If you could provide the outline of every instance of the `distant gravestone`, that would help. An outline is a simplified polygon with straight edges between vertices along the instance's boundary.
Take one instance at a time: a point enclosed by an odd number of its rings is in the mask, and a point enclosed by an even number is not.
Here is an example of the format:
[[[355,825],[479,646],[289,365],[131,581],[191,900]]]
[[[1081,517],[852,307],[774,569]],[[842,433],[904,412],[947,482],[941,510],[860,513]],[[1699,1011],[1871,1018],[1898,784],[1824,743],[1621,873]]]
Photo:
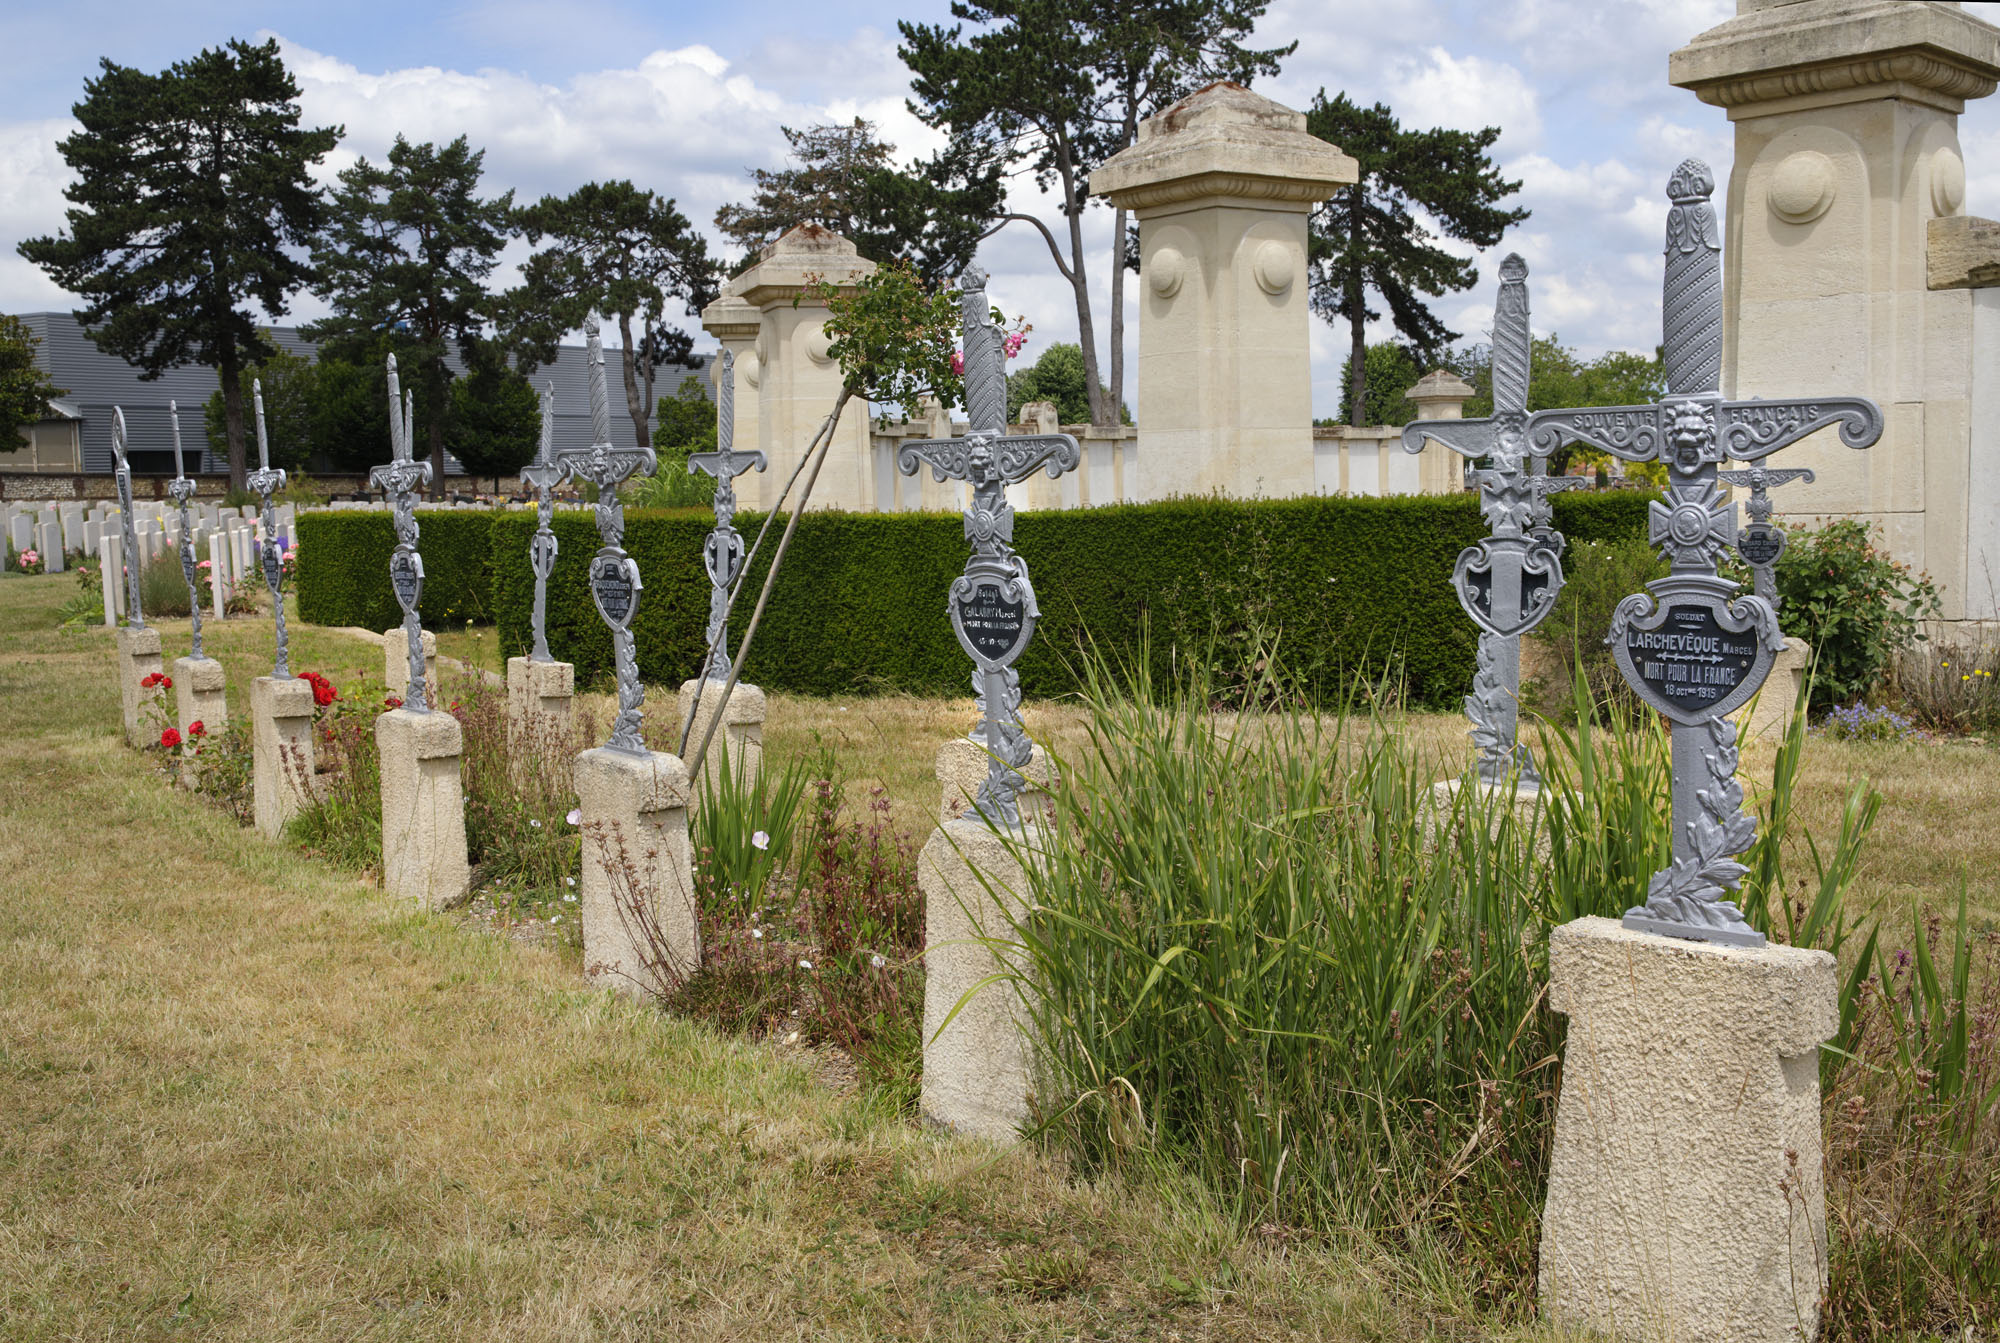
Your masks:
[[[431,480],[431,463],[413,459],[413,393],[401,390],[394,354],[387,357],[387,380],[391,426],[392,461],[370,468],[369,484],[385,492],[391,502],[396,543],[388,563],[391,588],[403,613],[402,630],[407,644],[409,668],[403,708],[418,714],[429,712],[427,677],[419,608],[423,591],[424,573],[419,547],[420,529],[413,512],[422,490]]]

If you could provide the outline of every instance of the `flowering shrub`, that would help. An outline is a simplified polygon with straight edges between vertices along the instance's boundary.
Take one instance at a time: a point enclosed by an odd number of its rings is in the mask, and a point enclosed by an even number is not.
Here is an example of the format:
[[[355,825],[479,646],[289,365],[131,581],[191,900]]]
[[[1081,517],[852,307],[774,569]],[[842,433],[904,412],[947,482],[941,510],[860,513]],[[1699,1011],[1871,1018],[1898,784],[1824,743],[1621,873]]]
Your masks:
[[[2000,660],[2000,646],[1954,641],[1937,646],[1908,652],[1898,661],[1892,698],[1918,725],[1945,733],[2000,732]]]
[[[1849,706],[1834,708],[1819,724],[1818,731],[1835,740],[1868,741],[1908,741],[1921,739],[1923,734],[1916,729],[1910,719],[1883,707],[1872,707],[1858,702]]]
[[[338,698],[337,690],[324,675],[313,672],[300,672],[297,677],[308,682],[311,686],[315,705],[322,708],[329,706]]]
[[[140,684],[141,689],[171,689],[173,685],[172,677],[160,672],[154,672],[141,679]]]
[[[1812,705],[1816,709],[1864,698],[1882,681],[1896,655],[1924,641],[1923,622],[1937,617],[1942,606],[1931,578],[1895,561],[1874,545],[1868,524],[1844,518],[1815,529],[1792,530],[1774,576],[1782,603],[1780,615],[1784,632],[1807,640],[1815,650]]]
[[[16,569],[24,575],[36,575],[44,572],[45,565],[43,558],[37,550],[30,549],[20,552],[16,560]]]
[[[298,552],[298,543],[293,540],[281,554],[281,568],[282,580],[288,582],[294,579]]]
[[[175,727],[167,727],[162,732],[159,739],[159,746],[170,750],[182,746],[182,735]]]
[[[1002,342],[1004,354],[1007,359],[1012,359],[1018,356],[1025,343],[1026,333],[1031,328],[1024,323],[1016,330],[1005,335]],[[962,378],[964,373],[963,351],[955,348],[951,357],[951,368],[954,375]]]

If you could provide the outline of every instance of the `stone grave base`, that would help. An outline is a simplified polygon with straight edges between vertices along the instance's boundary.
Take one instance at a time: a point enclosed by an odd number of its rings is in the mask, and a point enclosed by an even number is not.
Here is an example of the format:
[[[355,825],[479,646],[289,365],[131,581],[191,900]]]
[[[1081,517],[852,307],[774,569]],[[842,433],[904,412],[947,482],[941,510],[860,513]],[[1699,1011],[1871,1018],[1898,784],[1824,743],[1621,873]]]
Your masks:
[[[762,735],[767,709],[766,695],[760,688],[740,681],[731,692],[722,723],[703,763],[704,786],[712,786],[720,779],[725,745],[730,766],[742,778],[756,779],[761,771],[763,748]],[[679,689],[673,739],[677,741],[691,714],[696,715],[686,748],[689,758],[697,751],[720,703],[724,682],[697,680],[685,681]],[[699,804],[701,788],[694,789],[693,804]]]
[[[409,677],[409,653],[406,633],[400,626],[384,632],[383,641],[385,687],[389,695],[399,698],[407,697]],[[421,635],[425,660],[427,692],[426,703],[435,708],[439,687],[436,660],[436,635],[425,630]]]
[[[128,745],[135,749],[143,749],[157,744],[159,731],[148,719],[147,710],[154,703],[164,700],[163,692],[141,687],[140,682],[149,675],[163,672],[160,632],[150,627],[121,626],[116,631],[117,649],[124,730]]]
[[[508,710],[508,735],[510,755],[519,764],[568,761],[575,753],[573,706],[574,688],[574,665],[562,662],[536,662],[527,657],[514,657],[507,660],[506,686]]]
[[[935,770],[941,793],[940,822],[947,822],[966,816],[978,819],[972,804],[988,774],[992,758],[983,743],[968,736],[949,740],[941,746],[936,757]],[[1055,770],[1047,752],[1041,745],[1034,745],[1029,763],[1023,773],[1026,786],[1018,799],[1023,818],[1041,812],[1055,783]]]
[[[1774,743],[1780,742],[1790,725],[1798,693],[1811,669],[1813,653],[1810,643],[1795,637],[1787,637],[1785,649],[1776,654],[1770,673],[1754,700],[1732,716],[1737,725],[1740,739],[1764,738]]]
[[[378,716],[374,728],[379,751],[382,815],[383,887],[386,892],[434,910],[457,904],[468,894],[470,881],[461,777],[462,729],[457,719],[447,712],[397,709]]]
[[[1548,829],[1543,817],[1544,799],[1539,785],[1514,782],[1494,783],[1474,778],[1469,781],[1477,793],[1464,804],[1474,814],[1487,814],[1490,827],[1497,829],[1502,807],[1510,808],[1517,827],[1536,827],[1535,852],[1537,857],[1546,857],[1549,851]],[[1451,819],[1462,789],[1468,785],[1467,779],[1442,780],[1432,786],[1430,802],[1422,820],[1429,843],[1435,843],[1438,830]]]
[[[1023,866],[997,832],[977,817],[944,821],[927,842],[919,859],[919,883],[926,909],[924,1048],[920,1101],[923,1114],[937,1124],[968,1136],[1013,1142],[1028,1116],[1032,1051],[1020,986],[1010,980],[986,984],[959,1006],[968,991],[1005,965],[999,952],[974,938],[1014,938],[1010,916],[1029,896]],[[1017,832],[1031,853],[1038,848],[1040,831],[1031,826]]]
[[[686,768],[677,757],[657,752],[633,754],[603,746],[576,756],[575,783],[581,810],[581,909],[585,976],[594,983],[629,993],[659,992],[691,974],[700,966],[700,945],[687,826],[690,792]]]
[[[1557,1322],[1641,1340],[1781,1340],[1813,1337],[1826,1268],[1818,1049],[1838,1028],[1836,961],[1829,953],[1784,947],[1733,948],[1630,931],[1610,918],[1575,919],[1551,933],[1551,1006],[1569,1018],[1540,1251],[1540,1295]]]
[[[255,822],[261,834],[277,838],[289,819],[314,800],[315,750],[313,736],[313,697],[311,684],[296,678],[257,677],[252,682],[250,699],[253,747],[253,797]]]
[[[176,702],[176,722],[183,740],[183,763],[179,778],[183,786],[194,786],[198,772],[197,738],[189,731],[195,723],[201,723],[205,736],[218,737],[227,727],[226,679],[223,665],[215,659],[184,657],[174,661],[172,672]]]

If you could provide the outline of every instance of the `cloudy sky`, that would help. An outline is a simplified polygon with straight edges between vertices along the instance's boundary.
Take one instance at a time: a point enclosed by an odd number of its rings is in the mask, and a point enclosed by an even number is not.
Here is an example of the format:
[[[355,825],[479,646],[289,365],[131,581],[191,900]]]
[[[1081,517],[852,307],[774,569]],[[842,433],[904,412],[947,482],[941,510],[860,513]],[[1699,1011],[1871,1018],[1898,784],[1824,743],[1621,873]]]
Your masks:
[[[170,5],[93,0],[13,2],[0,17],[0,45],[34,54],[0,82],[0,311],[66,308],[75,302],[14,252],[18,240],[61,228],[66,169],[54,145],[73,125],[68,112],[101,57],[152,71],[226,38],[277,36],[301,86],[309,124],[343,123],[347,132],[325,175],[361,156],[379,159],[395,134],[442,142],[462,133],[486,149],[487,187],[527,197],[567,192],[586,180],[625,177],[669,195],[705,229],[719,206],[745,195],[746,168],[783,162],[782,126],[867,116],[907,155],[928,151],[937,139],[906,111],[907,74],[896,53],[896,19],[947,20],[947,0],[772,0],[743,4],[603,0],[305,4],[186,0]],[[1734,11],[1729,0],[1275,0],[1256,33],[1261,45],[1300,44],[1280,75],[1258,88],[1299,108],[1319,89],[1388,102],[1408,126],[1503,127],[1496,154],[1533,217],[1481,262],[1482,286],[1437,305],[1452,328],[1476,336],[1489,324],[1496,254],[1517,249],[1530,261],[1535,328],[1591,353],[1657,343],[1661,186],[1679,158],[1700,154],[1726,176],[1732,143],[1724,113],[1665,83],[1666,53]],[[1075,336],[1074,308],[1035,231],[1017,224],[986,243],[982,254],[998,305],[1035,323],[1035,346]],[[1971,214],[2000,215],[2000,99],[1987,101],[1963,119]],[[1314,322],[1315,413],[1334,413],[1344,336]],[[1090,211],[1101,333],[1110,212]],[[1013,188],[1015,206],[1055,218],[1030,181]],[[321,308],[305,295],[287,320],[310,320]],[[517,242],[501,268],[507,278],[526,250]]]

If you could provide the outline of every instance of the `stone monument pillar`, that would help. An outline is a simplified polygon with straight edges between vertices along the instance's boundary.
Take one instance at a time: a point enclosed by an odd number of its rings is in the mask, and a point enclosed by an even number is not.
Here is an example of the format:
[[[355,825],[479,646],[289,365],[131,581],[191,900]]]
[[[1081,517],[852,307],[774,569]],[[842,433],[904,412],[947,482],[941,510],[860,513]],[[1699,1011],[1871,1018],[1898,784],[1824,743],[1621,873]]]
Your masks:
[[[1726,111],[1734,127],[1735,155],[1726,206],[1724,391],[1737,398],[1795,395],[1826,384],[1851,388],[1881,404],[1888,420],[1882,443],[1868,454],[1849,453],[1829,431],[1791,451],[1786,460],[1817,475],[1785,500],[1794,517],[1846,516],[1880,525],[1891,553],[1939,580],[1946,619],[1995,619],[2000,613],[2000,430],[1974,404],[2000,350],[2000,242],[1991,223],[1963,217],[1966,172],[1956,125],[1966,100],[1991,95],[2000,79],[2000,29],[1956,3],[1903,4],[1890,0],[1739,0],[1737,17],[1701,34],[1670,57],[1669,80]],[[1981,264],[1962,264],[1967,247]]]
[[[1135,482],[1127,475],[1126,499],[1140,501],[1220,490],[1232,496],[1287,497],[1315,491],[1306,259],[1308,213],[1340,186],[1357,180],[1356,160],[1306,132],[1306,117],[1231,82],[1217,82],[1140,124],[1137,141],[1091,174],[1091,191],[1136,214],[1141,232],[1142,270],[1138,388],[1145,419],[1144,455]]]
[[[524,656],[507,659],[507,688],[510,755],[525,761],[568,759],[575,751],[573,718],[574,665],[567,662],[541,662]]]
[[[460,769],[462,727],[452,713],[401,708],[382,713],[374,722],[381,769],[383,890],[433,911],[459,902],[470,888]]]
[[[315,747],[313,736],[313,697],[311,685],[302,679],[272,676],[255,678],[251,686],[254,816],[258,830],[268,837],[277,838],[290,818],[314,801]]]
[[[1446,369],[1435,369],[1421,378],[1404,396],[1415,404],[1414,420],[1454,420],[1464,418],[1464,405],[1476,392],[1471,386]],[[1453,494],[1466,490],[1465,464],[1433,443],[1427,443],[1423,451],[1417,455],[1418,492],[1425,494]]]
[[[725,706],[721,701],[724,680],[697,677],[682,683],[677,693],[675,726],[690,727],[689,742],[695,746],[706,738],[718,706],[722,706],[723,720],[702,766],[703,783],[712,786],[720,777],[726,750],[729,767],[742,778],[754,781],[760,776],[763,751],[763,727],[767,712],[767,699],[760,687],[740,681],[731,692]],[[694,784],[697,803],[702,784]]]
[[[172,673],[176,698],[176,721],[183,740],[183,752],[186,759],[180,778],[190,787],[195,782],[197,737],[192,730],[195,724],[200,724],[203,736],[217,737],[226,729],[228,716],[225,672],[221,662],[205,657],[183,657],[175,660]]]
[[[401,628],[393,628],[383,633],[384,681],[388,694],[400,698],[407,698],[411,663],[407,633]],[[428,696],[434,699],[440,691],[436,664],[437,650],[435,633],[427,630],[422,632],[421,640]]]
[[[806,291],[810,277],[849,287],[875,271],[850,241],[818,225],[806,224],[793,229],[760,251],[758,262],[728,284],[723,299],[703,313],[715,312],[739,340],[746,307],[759,314],[752,359],[745,361],[743,405],[754,406],[738,441],[763,450],[770,469],[744,488],[744,506],[767,510],[774,503],[839,394],[842,377],[823,327],[829,311]],[[876,507],[867,403],[849,403],[813,492],[813,506],[865,511]],[[754,421],[756,439],[744,436]]]
[[[686,767],[678,757],[658,752],[624,750],[614,745],[588,750],[575,757],[575,782],[582,818],[583,859],[580,903],[584,973],[590,981],[628,993],[656,993],[671,987],[699,969],[701,954],[688,831],[689,783]]]
[[[1558,928],[1550,938],[1550,1006],[1569,1018],[1540,1252],[1540,1293],[1551,1317],[1627,1339],[1713,1341],[1812,1339],[1816,1330],[1826,1253],[1817,1051],[1839,1028],[1835,958],[1827,952],[1779,946],[1729,947],[1633,931],[1608,918],[1584,918]]]
[[[144,749],[157,743],[159,730],[146,719],[146,710],[163,696],[161,691],[140,684],[148,677],[163,672],[163,663],[160,634],[156,629],[142,625],[126,625],[118,628],[116,634],[124,730],[128,745],[135,749]]]

